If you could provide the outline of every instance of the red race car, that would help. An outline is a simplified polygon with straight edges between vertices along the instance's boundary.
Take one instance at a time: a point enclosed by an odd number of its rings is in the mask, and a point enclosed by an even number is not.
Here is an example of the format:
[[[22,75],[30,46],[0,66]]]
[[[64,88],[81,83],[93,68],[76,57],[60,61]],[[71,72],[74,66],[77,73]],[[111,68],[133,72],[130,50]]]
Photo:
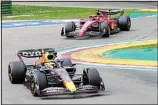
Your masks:
[[[131,27],[131,20],[129,16],[125,16],[123,10],[113,9],[110,9],[106,10],[98,10],[96,14],[97,15],[91,16],[90,15],[88,19],[80,19],[80,25],[78,26],[74,23],[76,22],[69,22],[63,27],[62,28],[61,32],[61,36],[71,37],[78,36],[80,36],[78,37],[89,35],[87,36],[101,35],[103,37],[109,37],[111,33],[112,34],[117,33],[121,31],[129,31]],[[115,14],[115,18],[114,16]]]

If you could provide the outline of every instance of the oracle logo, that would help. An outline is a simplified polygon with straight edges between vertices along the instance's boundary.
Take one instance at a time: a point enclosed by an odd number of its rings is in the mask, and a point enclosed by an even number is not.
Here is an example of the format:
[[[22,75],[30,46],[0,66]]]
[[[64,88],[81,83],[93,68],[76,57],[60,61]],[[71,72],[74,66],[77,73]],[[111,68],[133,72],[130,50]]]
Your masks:
[[[35,51],[37,52],[22,52],[22,56],[27,57],[40,56],[43,54],[39,51]]]

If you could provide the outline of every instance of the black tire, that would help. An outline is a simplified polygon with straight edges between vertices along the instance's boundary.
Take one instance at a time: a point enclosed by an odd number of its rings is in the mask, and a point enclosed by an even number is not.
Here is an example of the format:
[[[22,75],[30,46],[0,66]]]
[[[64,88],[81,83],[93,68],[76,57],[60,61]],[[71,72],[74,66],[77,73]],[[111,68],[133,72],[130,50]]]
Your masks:
[[[102,22],[100,26],[100,29],[102,37],[109,37],[111,33],[110,32],[110,28],[107,22]]]
[[[118,21],[119,23],[119,27],[121,31],[129,31],[131,27],[131,20],[129,16],[120,16]]]
[[[24,64],[22,63],[24,62],[18,61],[12,61],[14,62],[10,62],[8,66],[8,73],[9,79],[12,84],[22,84],[24,82],[25,78],[26,69]]]
[[[62,27],[61,32],[61,36],[64,36],[64,27]]]
[[[95,86],[100,89],[101,83],[102,80],[98,71],[96,68],[87,68],[86,72],[84,69],[83,74],[84,78],[83,79],[85,83],[91,85]]]
[[[63,61],[63,65],[64,67],[67,66],[72,66],[72,62],[70,58],[63,58],[59,59],[59,60]]]
[[[76,26],[74,22],[68,22],[65,26],[65,33],[68,34],[70,32],[72,32],[76,30]],[[69,38],[73,37],[75,36],[67,36],[67,35],[65,36]]]
[[[31,77],[30,86],[30,90],[33,96],[40,96],[41,94],[41,90],[45,89],[47,86],[47,79],[45,74],[44,73],[37,70],[35,71],[34,71],[32,76]]]

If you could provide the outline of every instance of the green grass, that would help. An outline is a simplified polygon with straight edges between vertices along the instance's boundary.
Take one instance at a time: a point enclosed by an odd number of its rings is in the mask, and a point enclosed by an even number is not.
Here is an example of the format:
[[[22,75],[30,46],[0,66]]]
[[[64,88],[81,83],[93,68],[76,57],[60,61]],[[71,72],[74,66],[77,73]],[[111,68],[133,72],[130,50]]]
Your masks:
[[[19,5],[13,5],[12,12],[12,16],[17,16],[15,17],[3,16],[2,19],[5,20],[24,20],[28,19],[26,20],[39,19],[57,19],[74,18],[85,18],[89,16],[90,15],[95,15],[95,13],[97,9],[93,8],[88,8],[72,7],[62,7],[46,6],[35,6]],[[125,14],[127,14],[131,12],[135,12],[138,10],[130,9],[126,9],[125,12]],[[19,16],[21,15],[29,15],[27,16]]]
[[[145,45],[135,46],[129,47],[119,48],[122,49],[130,49],[128,48],[133,49],[140,49],[153,48],[158,48],[158,45],[156,44],[148,44],[150,45]]]

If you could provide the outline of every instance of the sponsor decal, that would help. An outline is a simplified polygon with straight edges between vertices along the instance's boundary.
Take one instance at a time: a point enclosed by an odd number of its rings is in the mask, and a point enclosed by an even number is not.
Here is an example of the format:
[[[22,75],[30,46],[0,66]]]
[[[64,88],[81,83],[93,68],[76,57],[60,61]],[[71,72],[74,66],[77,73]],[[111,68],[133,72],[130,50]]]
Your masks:
[[[53,87],[55,88],[47,88],[46,92],[62,92],[66,90],[63,88],[57,87]]]
[[[42,56],[42,53],[39,51],[29,51],[27,52],[22,52],[22,56],[27,57]]]

